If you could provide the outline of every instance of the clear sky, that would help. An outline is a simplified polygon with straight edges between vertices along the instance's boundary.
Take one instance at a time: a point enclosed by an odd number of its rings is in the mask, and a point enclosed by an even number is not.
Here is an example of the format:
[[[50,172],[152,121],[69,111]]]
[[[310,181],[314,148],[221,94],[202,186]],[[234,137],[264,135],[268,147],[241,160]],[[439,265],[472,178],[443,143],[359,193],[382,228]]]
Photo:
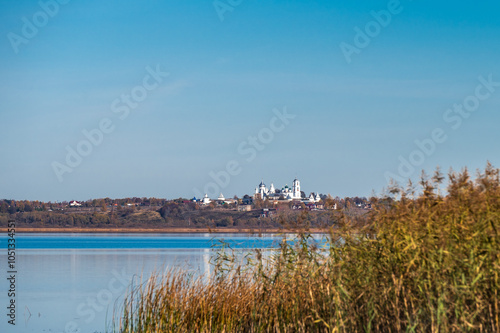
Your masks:
[[[196,1],[109,1],[44,0],[38,1],[1,1],[0,6],[0,198],[54,201],[129,197],[190,198],[205,192],[221,192],[227,197],[252,193],[261,180],[279,188],[299,177],[304,191],[344,196],[368,196],[385,188],[388,176],[417,179],[422,168],[431,173],[438,164],[444,169],[483,168],[487,160],[500,168],[500,3],[496,1],[346,1],[250,1],[246,0]]]

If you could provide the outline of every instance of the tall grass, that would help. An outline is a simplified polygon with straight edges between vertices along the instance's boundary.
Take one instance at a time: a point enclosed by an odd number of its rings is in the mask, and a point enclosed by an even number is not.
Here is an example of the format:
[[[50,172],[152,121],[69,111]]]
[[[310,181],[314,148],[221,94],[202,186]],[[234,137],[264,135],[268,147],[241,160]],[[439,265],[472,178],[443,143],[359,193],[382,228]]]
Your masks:
[[[450,172],[446,195],[441,195],[439,187],[444,178],[438,171],[431,179],[421,178],[422,194],[416,195],[411,185],[407,190],[397,187],[390,189],[395,196],[394,200],[381,200],[363,226],[356,225],[347,217],[341,217],[338,228],[330,231],[327,249],[318,249],[307,234],[300,234],[294,243],[284,242],[274,255],[266,259],[259,251],[250,265],[240,265],[230,257],[218,262],[215,274],[210,278],[195,278],[182,271],[172,271],[164,276],[154,276],[143,286],[134,290],[127,298],[118,328],[120,332],[464,332],[500,332],[499,273],[500,182],[498,170],[489,165],[472,182],[466,169],[460,173]]]

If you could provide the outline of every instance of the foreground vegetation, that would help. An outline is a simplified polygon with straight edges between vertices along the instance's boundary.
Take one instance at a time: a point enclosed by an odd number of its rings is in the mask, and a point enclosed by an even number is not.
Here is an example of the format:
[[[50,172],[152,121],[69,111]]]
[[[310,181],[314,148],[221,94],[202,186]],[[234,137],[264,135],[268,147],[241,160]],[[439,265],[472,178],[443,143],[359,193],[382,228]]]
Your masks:
[[[499,272],[500,184],[499,171],[489,166],[472,182],[467,171],[450,174],[446,195],[440,195],[440,188],[443,178],[438,171],[430,181],[423,177],[421,194],[416,196],[411,184],[406,190],[396,187],[390,189],[395,198],[390,206],[375,205],[368,224],[360,227],[351,218],[344,216],[338,229],[331,231],[328,248],[319,249],[307,234],[300,235],[295,243],[283,242],[280,249],[268,259],[257,251],[249,264],[240,265],[230,253],[222,253],[215,265],[215,273],[210,277],[196,278],[184,272],[174,270],[165,276],[155,276],[142,286],[130,293],[116,327],[119,332],[434,332],[500,332]]]

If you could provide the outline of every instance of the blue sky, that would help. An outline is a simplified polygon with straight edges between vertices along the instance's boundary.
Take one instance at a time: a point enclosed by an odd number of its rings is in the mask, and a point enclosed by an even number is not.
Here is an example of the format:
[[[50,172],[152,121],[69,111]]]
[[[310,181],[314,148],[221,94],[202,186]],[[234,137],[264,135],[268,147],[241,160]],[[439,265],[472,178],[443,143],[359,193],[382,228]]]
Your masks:
[[[192,197],[199,192],[222,192],[226,197],[251,193],[261,180],[281,187],[298,177],[305,192],[318,192],[335,196],[367,196],[387,186],[387,175],[416,179],[423,168],[431,173],[438,164],[444,169],[483,168],[488,159],[499,168],[500,80],[500,5],[497,1],[440,3],[428,1],[308,1],[286,2],[218,1],[202,1],[3,1],[0,5],[0,53],[3,65],[0,70],[0,198],[53,201],[140,196],[165,198]],[[97,137],[94,146],[81,132],[96,130],[104,119],[114,130]],[[135,92],[138,101],[123,120],[115,107],[127,105],[120,98]],[[74,168],[67,164],[68,147],[77,152],[79,146],[86,154]],[[277,132],[269,129],[274,116],[285,111],[291,116]],[[466,101],[470,103],[466,117],[447,110]],[[366,35],[368,30],[369,45],[356,44],[357,30]],[[390,14],[390,22],[377,23],[372,12]],[[356,47],[358,52],[346,57],[341,45]],[[236,170],[224,177],[228,162],[237,162]],[[154,82],[150,70],[169,73]],[[446,139],[435,141],[431,135],[437,128]],[[251,155],[251,136],[259,140]],[[429,143],[421,149],[414,141]],[[145,91],[144,80],[151,86],[155,88]],[[220,175],[219,184],[209,173]],[[474,97],[478,88],[483,99]]]

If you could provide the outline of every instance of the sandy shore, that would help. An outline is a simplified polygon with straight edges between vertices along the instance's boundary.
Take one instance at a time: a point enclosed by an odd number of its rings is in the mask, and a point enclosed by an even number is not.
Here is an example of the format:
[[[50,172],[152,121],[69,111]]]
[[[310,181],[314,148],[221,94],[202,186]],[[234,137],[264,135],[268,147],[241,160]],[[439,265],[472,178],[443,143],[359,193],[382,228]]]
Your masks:
[[[299,230],[269,229],[252,229],[246,228],[242,229],[236,228],[213,228],[215,229],[207,228],[30,228],[16,227],[16,233],[253,233],[257,234],[262,233],[297,233]],[[307,232],[314,233],[323,233],[327,231],[323,229],[311,229]],[[5,233],[7,232],[8,228],[0,228],[0,232]]]

